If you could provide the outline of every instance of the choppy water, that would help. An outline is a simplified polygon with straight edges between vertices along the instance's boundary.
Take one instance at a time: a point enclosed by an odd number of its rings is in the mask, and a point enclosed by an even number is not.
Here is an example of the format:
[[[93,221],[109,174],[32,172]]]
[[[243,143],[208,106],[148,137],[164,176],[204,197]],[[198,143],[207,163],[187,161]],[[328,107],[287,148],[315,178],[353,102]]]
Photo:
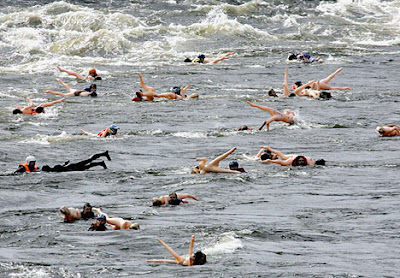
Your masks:
[[[379,124],[399,123],[399,38],[390,33],[399,33],[400,5],[399,1],[199,1],[110,1],[1,1],[0,6],[0,98],[1,104],[0,173],[0,277],[188,277],[398,277],[400,255],[399,224],[399,138],[378,138],[375,128]],[[57,65],[83,73],[94,66],[104,78],[98,85],[99,98],[69,98],[64,103],[46,109],[47,114],[34,116],[15,116],[10,112],[28,96],[37,103],[58,98],[42,94],[43,89],[62,90],[54,79],[59,77],[76,89],[87,86],[56,70]],[[342,66],[343,70],[330,84],[353,87],[351,91],[333,91],[334,100],[322,101],[300,98],[280,99],[264,97],[269,88],[281,89],[285,67],[289,68],[289,81],[321,79]],[[102,208],[106,213],[140,222],[140,231],[87,232],[90,222],[63,223],[57,211],[61,205],[81,207],[85,201]],[[84,172],[55,173],[11,174],[29,153],[38,157],[38,165],[62,163],[66,160],[77,161],[102,150],[109,150],[112,158],[108,170],[96,169]],[[325,167],[286,168],[275,165],[264,165],[250,159],[262,145],[269,145],[286,153],[298,153],[327,160]],[[129,100],[139,85],[136,72],[141,72],[146,83],[165,93],[174,85],[191,85],[189,93],[198,92],[199,100],[133,103]],[[249,173],[238,175],[190,175],[190,168],[198,157],[212,158],[235,146],[238,150],[230,157],[237,160]],[[207,265],[188,268],[167,264],[147,264],[145,259],[170,257],[167,251],[155,241],[158,236],[182,254],[186,253],[191,234],[196,234],[195,250],[204,250],[208,256]],[[234,131],[240,125],[258,126],[266,117],[266,113],[246,105],[246,99],[281,110],[288,108],[299,113],[300,123],[294,127],[272,122],[270,131]],[[200,199],[184,206],[151,208],[150,199],[172,191],[189,192]],[[238,53],[230,59],[213,66],[182,63],[183,59],[203,53],[212,57],[229,51]],[[113,122],[121,128],[121,137],[114,139],[91,138],[80,135],[80,128],[96,133]],[[325,61],[318,64],[286,64],[288,52],[306,50]],[[220,165],[228,167],[229,158]]]

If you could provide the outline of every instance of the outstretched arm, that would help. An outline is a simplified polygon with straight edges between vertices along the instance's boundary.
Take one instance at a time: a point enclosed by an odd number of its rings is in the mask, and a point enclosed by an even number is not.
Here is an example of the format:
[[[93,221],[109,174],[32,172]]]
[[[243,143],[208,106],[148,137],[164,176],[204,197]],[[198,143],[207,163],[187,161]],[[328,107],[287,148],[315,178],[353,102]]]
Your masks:
[[[285,74],[283,86],[284,92],[284,97],[288,97],[290,94],[289,88],[288,85],[288,70],[289,69],[285,68]]]
[[[291,156],[283,154],[283,153],[277,150],[275,150],[271,148],[268,146],[261,146],[261,148],[266,149],[273,153],[277,154],[278,156],[284,160],[286,160],[290,158]]]
[[[291,161],[289,160],[274,160],[268,159],[261,162],[264,163],[273,163],[278,164],[282,166],[287,166],[291,164]]]
[[[48,90],[45,91],[42,92],[44,93],[48,93],[61,96],[65,97],[69,95],[61,92],[59,92]]]
[[[58,103],[60,103],[64,101],[65,101],[66,98],[63,98],[52,102],[40,104],[41,107],[48,107]]]
[[[199,199],[194,196],[190,194],[186,193],[177,193],[177,198],[181,199],[190,198],[195,200],[198,201],[198,200]]]
[[[153,259],[151,260],[146,260],[147,262],[151,262],[164,263],[162,262],[172,263],[176,264],[177,263],[176,260],[160,259]]]
[[[145,84],[143,79],[140,73],[137,73],[138,77],[139,76],[142,88],[147,91],[150,90],[154,90],[154,88],[150,87]]]
[[[193,249],[195,238],[195,236],[193,235],[191,236],[191,240],[190,242],[188,255],[190,259],[190,265],[193,265],[193,258],[192,260],[193,253]]]
[[[295,89],[293,92],[294,93],[297,95],[300,95],[300,92],[308,86],[310,86],[316,81],[314,80],[311,81]]]

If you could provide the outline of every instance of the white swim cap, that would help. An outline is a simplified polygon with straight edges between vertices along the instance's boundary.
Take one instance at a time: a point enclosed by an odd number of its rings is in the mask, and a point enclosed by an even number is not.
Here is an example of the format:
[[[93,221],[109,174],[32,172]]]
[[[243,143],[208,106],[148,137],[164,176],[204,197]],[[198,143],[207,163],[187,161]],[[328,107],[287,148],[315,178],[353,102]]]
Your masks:
[[[30,164],[28,163],[32,162],[36,162],[36,157],[32,156],[28,156],[27,158],[26,156],[26,163]]]

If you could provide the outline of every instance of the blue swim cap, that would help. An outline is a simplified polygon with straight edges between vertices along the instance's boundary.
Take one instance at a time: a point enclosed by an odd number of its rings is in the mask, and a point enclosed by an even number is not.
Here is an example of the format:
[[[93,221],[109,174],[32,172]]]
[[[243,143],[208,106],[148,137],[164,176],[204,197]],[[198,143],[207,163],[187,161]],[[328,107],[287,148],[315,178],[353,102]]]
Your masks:
[[[114,124],[112,124],[109,128],[112,130],[118,130],[119,128]]]
[[[230,169],[232,167],[236,167],[236,169],[239,165],[240,164],[236,161],[231,161],[229,164]]]
[[[181,90],[179,87],[174,87],[170,90],[173,92],[177,94],[180,94]]]
[[[204,56],[206,55],[202,54],[198,56],[198,58],[203,59],[206,57]]]
[[[99,217],[98,215],[97,220],[102,219],[106,220],[106,216],[103,214],[99,215]]]

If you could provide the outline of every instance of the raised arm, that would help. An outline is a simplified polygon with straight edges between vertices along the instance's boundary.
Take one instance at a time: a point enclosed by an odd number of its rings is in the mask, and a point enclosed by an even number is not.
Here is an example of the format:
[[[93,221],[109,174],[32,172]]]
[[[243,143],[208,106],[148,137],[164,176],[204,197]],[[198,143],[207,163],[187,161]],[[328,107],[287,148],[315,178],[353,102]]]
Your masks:
[[[294,93],[297,95],[300,95],[300,92],[307,87],[312,85],[315,81],[316,80],[313,80],[295,89],[293,92]]]
[[[275,150],[271,148],[268,146],[261,146],[261,148],[266,149],[273,153],[274,153],[284,160],[286,160],[290,158],[291,158],[291,156],[283,154],[283,153],[277,150]]]
[[[284,92],[284,97],[288,97],[290,95],[290,91],[288,85],[288,70],[289,69],[285,68],[285,74],[283,86]]]
[[[58,103],[60,103],[64,101],[65,101],[66,98],[63,98],[52,102],[44,103],[40,104],[41,107],[48,107]]]
[[[153,88],[146,85],[145,84],[143,79],[140,73],[137,73],[138,77],[139,76],[142,88],[147,91],[150,90],[154,89]]]
[[[218,165],[220,161],[221,161],[227,157],[236,150],[236,147],[235,147],[231,149],[225,153],[219,156],[210,162],[210,164],[214,165]]]
[[[187,86],[179,88],[181,89],[180,94],[180,96],[184,97],[185,95],[186,90],[187,90],[191,87],[187,85]]]
[[[191,236],[191,240],[190,242],[188,255],[190,259],[190,265],[193,265],[193,249],[194,245],[195,237],[194,235]]]
[[[27,106],[23,109],[29,109],[33,108],[34,104],[32,100],[28,97],[26,98],[29,103],[28,106]]]
[[[167,250],[175,259],[178,264],[184,261],[185,259],[185,258],[178,255],[174,250],[161,240],[162,239],[157,238],[157,241],[163,245]]]
[[[264,163],[273,163],[278,164],[282,166],[287,166],[291,165],[291,161],[289,160],[274,160],[268,159],[261,162]]]

